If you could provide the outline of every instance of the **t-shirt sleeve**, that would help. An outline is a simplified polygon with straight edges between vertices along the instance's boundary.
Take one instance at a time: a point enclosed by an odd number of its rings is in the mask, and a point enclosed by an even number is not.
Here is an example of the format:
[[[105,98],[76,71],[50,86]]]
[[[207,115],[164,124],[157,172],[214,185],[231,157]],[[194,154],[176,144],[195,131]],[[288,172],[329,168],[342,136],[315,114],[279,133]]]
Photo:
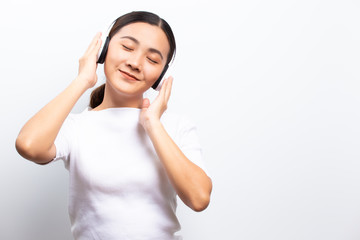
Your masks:
[[[203,157],[203,153],[198,134],[198,131],[196,126],[194,122],[189,119],[185,117],[184,116],[181,120],[180,137],[179,147],[188,159],[204,170],[207,175],[210,176],[206,168]]]
[[[52,162],[54,162],[59,160],[63,160],[66,167],[68,166],[70,155],[71,147],[73,143],[72,143],[74,139],[74,122],[75,122],[72,115],[70,114],[66,119],[63,124],[55,140],[54,144],[56,148],[56,155]]]

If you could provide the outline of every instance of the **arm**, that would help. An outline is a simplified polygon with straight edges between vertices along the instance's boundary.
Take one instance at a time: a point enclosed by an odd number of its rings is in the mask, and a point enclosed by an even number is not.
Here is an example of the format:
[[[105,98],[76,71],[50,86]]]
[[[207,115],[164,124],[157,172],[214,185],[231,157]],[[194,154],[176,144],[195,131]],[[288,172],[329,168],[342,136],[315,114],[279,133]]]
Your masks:
[[[27,159],[39,164],[45,164],[51,161],[56,156],[56,150],[54,142],[61,127],[66,118],[75,104],[84,92],[89,88],[95,85],[97,80],[96,71],[96,66],[97,54],[101,45],[100,34],[98,33],[94,38],[84,55],[79,61],[79,73],[76,79],[62,92],[45,106],[26,123],[21,130],[16,140],[16,148],[20,155]]]
[[[195,211],[202,211],[207,207],[210,201],[210,196],[212,188],[212,184],[211,180],[202,169],[188,159],[168,134],[160,121],[160,117],[165,110],[171,92],[172,78],[165,80],[165,82],[160,91],[159,95],[151,105],[147,99],[144,100],[143,106],[140,118],[140,122],[149,136],[170,180],[178,195],[186,205]]]

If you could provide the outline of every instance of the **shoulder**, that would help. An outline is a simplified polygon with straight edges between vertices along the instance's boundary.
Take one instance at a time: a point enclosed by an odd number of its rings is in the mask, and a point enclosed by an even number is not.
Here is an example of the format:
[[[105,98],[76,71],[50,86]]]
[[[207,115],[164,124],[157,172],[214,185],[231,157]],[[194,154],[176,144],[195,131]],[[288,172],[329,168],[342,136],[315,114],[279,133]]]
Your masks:
[[[87,112],[90,110],[86,109],[85,110],[79,113],[70,113],[65,120],[62,126],[62,128],[67,127],[72,127],[76,125],[80,122],[88,117],[88,116]]]
[[[196,132],[197,130],[196,124],[194,120],[190,117],[186,115],[182,114],[172,113],[165,112],[162,117],[161,120],[165,128],[171,136],[175,138],[179,141],[189,132],[192,131]]]
[[[161,120],[164,125],[170,128],[174,128],[177,129],[191,126],[195,126],[195,122],[188,116],[183,114],[172,113],[165,112],[162,117]]]

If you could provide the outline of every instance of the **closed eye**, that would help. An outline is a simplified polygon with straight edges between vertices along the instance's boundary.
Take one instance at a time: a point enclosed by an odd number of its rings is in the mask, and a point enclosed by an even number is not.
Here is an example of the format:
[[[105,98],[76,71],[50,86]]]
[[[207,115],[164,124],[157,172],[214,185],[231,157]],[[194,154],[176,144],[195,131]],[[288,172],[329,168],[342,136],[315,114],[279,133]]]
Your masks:
[[[128,51],[132,51],[133,49],[126,46],[127,45],[122,44],[123,48]]]
[[[158,64],[158,62],[148,57],[146,58],[151,62],[155,64]]]

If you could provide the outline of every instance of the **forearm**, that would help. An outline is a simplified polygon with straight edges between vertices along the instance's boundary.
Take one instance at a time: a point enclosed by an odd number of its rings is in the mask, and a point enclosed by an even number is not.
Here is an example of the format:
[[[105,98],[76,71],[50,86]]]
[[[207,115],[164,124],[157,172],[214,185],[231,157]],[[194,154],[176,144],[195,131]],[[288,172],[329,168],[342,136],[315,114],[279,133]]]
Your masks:
[[[212,186],[211,180],[202,169],[188,159],[167,133],[160,121],[152,121],[147,128],[147,132],[162,163],[171,182],[182,201],[191,208],[196,211],[200,211],[205,209],[209,203]]]
[[[23,157],[38,163],[46,163],[52,160],[56,153],[54,142],[59,131],[63,123],[73,107],[83,93],[89,88],[94,86],[97,81],[96,68],[97,70],[97,54],[99,51],[101,44],[101,33],[97,33],[93,39],[85,53],[79,60],[79,72],[77,77],[67,88],[32,117],[24,126],[20,132],[16,142],[16,149]]]
[[[80,97],[87,89],[81,81],[77,78],[62,92],[50,102],[46,105],[27,122],[21,130],[16,141],[16,147],[18,151],[23,157],[38,163],[44,163],[51,160],[49,154],[59,131],[63,123],[73,107]]]

